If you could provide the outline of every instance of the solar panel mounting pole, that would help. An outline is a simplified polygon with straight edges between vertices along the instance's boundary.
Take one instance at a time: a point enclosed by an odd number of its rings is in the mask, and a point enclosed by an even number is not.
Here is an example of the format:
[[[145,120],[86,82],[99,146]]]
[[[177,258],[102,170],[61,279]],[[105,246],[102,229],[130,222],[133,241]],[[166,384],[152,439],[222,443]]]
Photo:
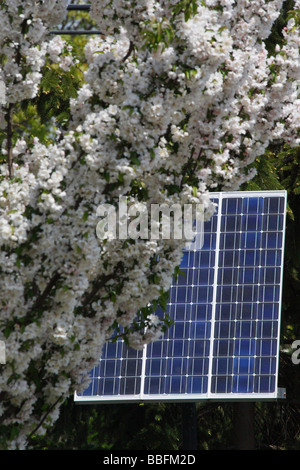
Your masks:
[[[197,450],[197,420],[196,407],[196,403],[181,403],[182,434],[182,438],[183,450]]]
[[[255,450],[254,424],[255,402],[235,402],[233,405],[233,410],[234,414],[233,419],[233,436],[234,440],[233,445],[235,450]]]
[[[72,36],[83,35],[102,35],[101,31],[91,29],[93,30],[54,30],[50,32],[51,34],[60,35],[68,35]],[[86,4],[77,5],[75,4],[71,4],[67,6],[67,11],[79,11],[77,12],[84,11],[89,12],[91,7],[90,5]]]
[[[90,5],[87,4],[83,5],[84,4],[80,5],[71,4],[67,6],[67,10],[70,11],[89,11],[90,9]]]

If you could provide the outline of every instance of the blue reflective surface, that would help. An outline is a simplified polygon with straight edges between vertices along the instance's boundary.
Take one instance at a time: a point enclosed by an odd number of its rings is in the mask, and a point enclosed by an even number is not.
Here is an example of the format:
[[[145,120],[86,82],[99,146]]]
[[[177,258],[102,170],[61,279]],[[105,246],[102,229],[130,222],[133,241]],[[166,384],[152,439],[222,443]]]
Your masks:
[[[83,394],[88,396],[133,395],[142,392],[146,395],[180,395],[193,394],[270,393],[275,390],[276,384],[279,325],[280,286],[282,273],[284,219],[285,215],[285,197],[265,195],[252,197],[237,193],[236,197],[223,197],[220,207],[220,214],[216,213],[209,222],[204,223],[204,246],[198,251],[184,250],[180,267],[182,272],[170,287],[167,311],[174,322],[161,339],[147,346],[144,358],[142,351],[127,350],[123,342],[109,343],[105,346],[99,365],[92,370],[93,381]],[[144,364],[143,380],[141,380],[143,360]],[[218,219],[220,230],[217,234]]]

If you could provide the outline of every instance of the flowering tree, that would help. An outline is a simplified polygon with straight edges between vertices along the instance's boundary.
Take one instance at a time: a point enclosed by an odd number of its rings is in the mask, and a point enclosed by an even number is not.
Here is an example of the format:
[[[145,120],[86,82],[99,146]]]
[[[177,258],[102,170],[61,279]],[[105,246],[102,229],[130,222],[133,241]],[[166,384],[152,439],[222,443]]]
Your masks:
[[[27,132],[20,136],[13,117],[23,104],[37,95],[46,65],[53,62],[60,70],[67,70],[75,64],[72,51],[60,37],[49,38],[49,30],[64,19],[68,0],[9,0],[0,3],[0,128],[4,135],[0,173],[0,266],[1,292],[0,340],[5,341],[7,361],[0,374],[0,423],[2,447],[24,448],[29,434],[42,431],[57,418],[60,404],[69,394],[86,386],[88,372],[97,361],[103,345],[115,328],[123,327],[125,341],[138,348],[157,337],[164,323],[152,313],[157,301],[163,301],[175,268],[180,262],[184,239],[99,239],[96,232],[98,207],[104,204],[117,205],[120,196],[126,197],[130,204],[170,204],[203,203],[207,218],[214,212],[207,191],[235,190],[255,175],[251,165],[275,139],[281,139],[293,146],[299,145],[299,33],[297,19],[300,2],[295,1],[295,11],[283,33],[286,42],[269,57],[264,43],[281,8],[282,0],[179,0],[129,2],[125,0],[91,0],[91,15],[105,36],[91,39],[85,49],[87,65],[83,84],[70,102],[71,119],[62,131],[53,120],[49,129],[50,141],[47,145]]]

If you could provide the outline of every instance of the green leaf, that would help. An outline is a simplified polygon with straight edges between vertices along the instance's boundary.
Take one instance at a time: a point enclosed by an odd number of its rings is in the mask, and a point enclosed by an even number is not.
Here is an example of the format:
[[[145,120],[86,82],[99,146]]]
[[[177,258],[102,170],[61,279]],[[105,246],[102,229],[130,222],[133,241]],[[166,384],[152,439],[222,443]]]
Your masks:
[[[85,221],[87,220],[89,215],[89,211],[85,210],[87,211],[84,211],[83,218],[82,216],[84,222]]]
[[[198,192],[198,188],[194,186],[193,186],[192,190],[193,192],[193,196],[196,197],[197,197]]]

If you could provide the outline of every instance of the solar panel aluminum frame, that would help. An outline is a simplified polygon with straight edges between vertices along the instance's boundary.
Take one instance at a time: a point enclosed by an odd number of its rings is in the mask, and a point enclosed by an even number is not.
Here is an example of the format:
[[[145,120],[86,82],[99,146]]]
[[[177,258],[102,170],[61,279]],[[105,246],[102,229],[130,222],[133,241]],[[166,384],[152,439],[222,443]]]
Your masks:
[[[140,378],[141,382],[140,387],[140,393],[132,394],[92,395],[74,394],[74,401],[78,404],[112,403],[149,402],[168,402],[229,401],[273,401],[282,398],[282,390],[278,385],[280,335],[283,273],[284,251],[286,223],[286,215],[287,191],[237,191],[231,192],[210,193],[211,198],[219,201],[218,205],[216,239],[214,267],[213,295],[212,306],[210,340],[210,352],[208,358],[209,362],[208,371],[208,381],[207,392],[203,393],[168,393],[164,394],[152,393],[144,393],[144,387],[146,376],[145,372],[147,357],[147,349],[150,345],[145,346],[142,352],[141,362],[142,362]],[[277,343],[275,358],[276,359],[275,378],[275,384],[274,391],[265,393],[261,393],[253,391],[245,393],[237,392],[212,392],[212,372],[214,356],[213,351],[215,336],[218,279],[220,247],[222,207],[222,203],[225,199],[236,198],[268,198],[273,197],[283,198],[284,202],[282,231],[281,256],[279,267],[280,273],[279,285],[278,310]]]

